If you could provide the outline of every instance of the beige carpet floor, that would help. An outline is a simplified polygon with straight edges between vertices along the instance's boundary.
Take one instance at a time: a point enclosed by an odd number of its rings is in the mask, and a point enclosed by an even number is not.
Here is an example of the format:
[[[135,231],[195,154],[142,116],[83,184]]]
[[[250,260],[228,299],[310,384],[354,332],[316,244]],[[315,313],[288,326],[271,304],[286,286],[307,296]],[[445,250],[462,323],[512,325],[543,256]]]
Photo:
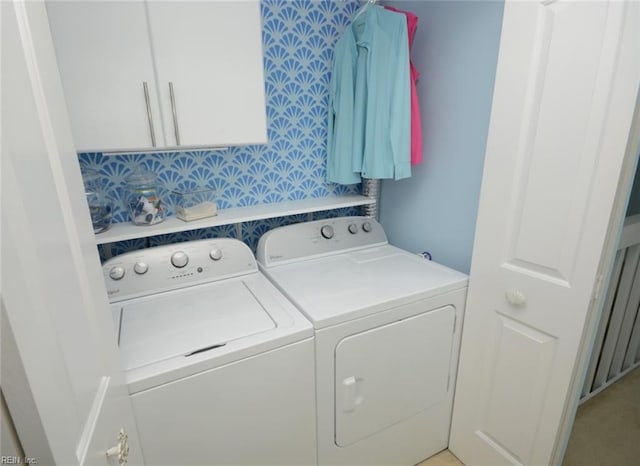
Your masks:
[[[640,367],[636,369],[579,407],[565,457],[562,466],[640,466]],[[449,450],[445,450],[422,462],[418,466],[464,466]]]
[[[621,379],[579,407],[565,457],[562,466],[640,466],[640,368],[636,368]]]
[[[445,450],[441,452],[418,464],[417,466],[464,466],[449,450]]]

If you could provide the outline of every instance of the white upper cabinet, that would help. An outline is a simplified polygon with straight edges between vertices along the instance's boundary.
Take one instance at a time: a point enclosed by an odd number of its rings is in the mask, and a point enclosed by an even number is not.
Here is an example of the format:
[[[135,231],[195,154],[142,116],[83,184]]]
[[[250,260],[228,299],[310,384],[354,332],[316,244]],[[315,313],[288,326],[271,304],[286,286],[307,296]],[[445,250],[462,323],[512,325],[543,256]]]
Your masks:
[[[212,1],[143,1],[120,2],[98,1],[52,1],[47,4],[48,13],[74,135],[78,151],[126,151],[258,144],[267,142],[260,10],[259,1]]]

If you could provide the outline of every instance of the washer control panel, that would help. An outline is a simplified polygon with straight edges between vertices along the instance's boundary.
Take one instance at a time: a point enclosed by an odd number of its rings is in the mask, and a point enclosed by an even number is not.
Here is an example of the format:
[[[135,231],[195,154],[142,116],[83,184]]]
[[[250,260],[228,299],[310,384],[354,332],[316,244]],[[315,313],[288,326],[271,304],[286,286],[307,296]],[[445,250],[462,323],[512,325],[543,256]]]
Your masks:
[[[110,302],[115,302],[126,299],[162,292],[196,284],[210,282],[258,271],[254,256],[248,246],[239,240],[228,238],[219,238],[178,243],[130,252],[111,258],[103,264],[103,274]]]
[[[257,260],[266,267],[287,261],[323,254],[343,251],[356,248],[388,244],[386,235],[381,225],[374,219],[367,217],[340,217],[331,219],[295,224],[274,229],[264,234],[259,241],[257,252]]]

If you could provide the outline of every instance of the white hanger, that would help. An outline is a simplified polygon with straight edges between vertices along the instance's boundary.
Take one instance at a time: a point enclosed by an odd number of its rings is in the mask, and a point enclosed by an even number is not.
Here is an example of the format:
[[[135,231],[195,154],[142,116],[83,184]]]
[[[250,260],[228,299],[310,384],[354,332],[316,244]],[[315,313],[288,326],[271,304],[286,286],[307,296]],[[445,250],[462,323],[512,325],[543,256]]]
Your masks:
[[[367,0],[365,4],[357,11],[352,20],[353,21],[368,9],[370,5],[376,4],[377,0]]]

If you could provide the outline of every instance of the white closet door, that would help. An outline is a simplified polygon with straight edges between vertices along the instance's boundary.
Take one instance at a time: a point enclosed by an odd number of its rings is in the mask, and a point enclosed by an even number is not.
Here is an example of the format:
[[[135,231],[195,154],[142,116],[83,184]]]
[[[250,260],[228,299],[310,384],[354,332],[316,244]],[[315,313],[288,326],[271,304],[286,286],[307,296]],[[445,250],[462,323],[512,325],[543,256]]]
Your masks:
[[[266,113],[263,69],[260,6],[257,0],[246,1],[151,1],[147,3],[152,39],[152,44],[158,72],[158,88],[168,146],[177,146],[176,126],[177,124],[181,146],[235,145],[266,142]],[[170,86],[173,86],[175,106],[175,125]]]
[[[554,455],[564,414],[572,409],[567,403],[599,268],[626,148],[640,80],[640,4],[636,2],[595,2],[547,1],[539,2],[506,2],[493,104],[473,254],[450,441],[450,449],[466,464],[547,465],[559,460]]]
[[[123,428],[129,435],[129,465],[142,464],[142,460],[130,400],[118,362],[115,332],[109,314],[108,302],[76,154],[74,148],[43,2],[25,1],[1,1],[2,26],[2,210],[2,288],[3,335],[9,325],[16,349],[3,358],[20,368],[21,377],[3,377],[2,389],[26,455],[43,464],[74,465],[113,465],[118,463],[105,455],[107,449],[117,444],[118,432]],[[36,407],[31,410],[21,408],[25,400]]]
[[[345,447],[410,417],[443,400],[447,396],[454,327],[455,310],[451,305],[442,308],[347,337],[339,342],[335,350],[335,439],[338,446]]]
[[[148,115],[143,82],[147,83],[152,121],[157,145],[164,146],[155,86],[155,79],[145,7],[142,1],[90,1],[47,1],[47,9],[61,75],[75,143],[78,151],[143,149],[152,147],[151,129]]]

